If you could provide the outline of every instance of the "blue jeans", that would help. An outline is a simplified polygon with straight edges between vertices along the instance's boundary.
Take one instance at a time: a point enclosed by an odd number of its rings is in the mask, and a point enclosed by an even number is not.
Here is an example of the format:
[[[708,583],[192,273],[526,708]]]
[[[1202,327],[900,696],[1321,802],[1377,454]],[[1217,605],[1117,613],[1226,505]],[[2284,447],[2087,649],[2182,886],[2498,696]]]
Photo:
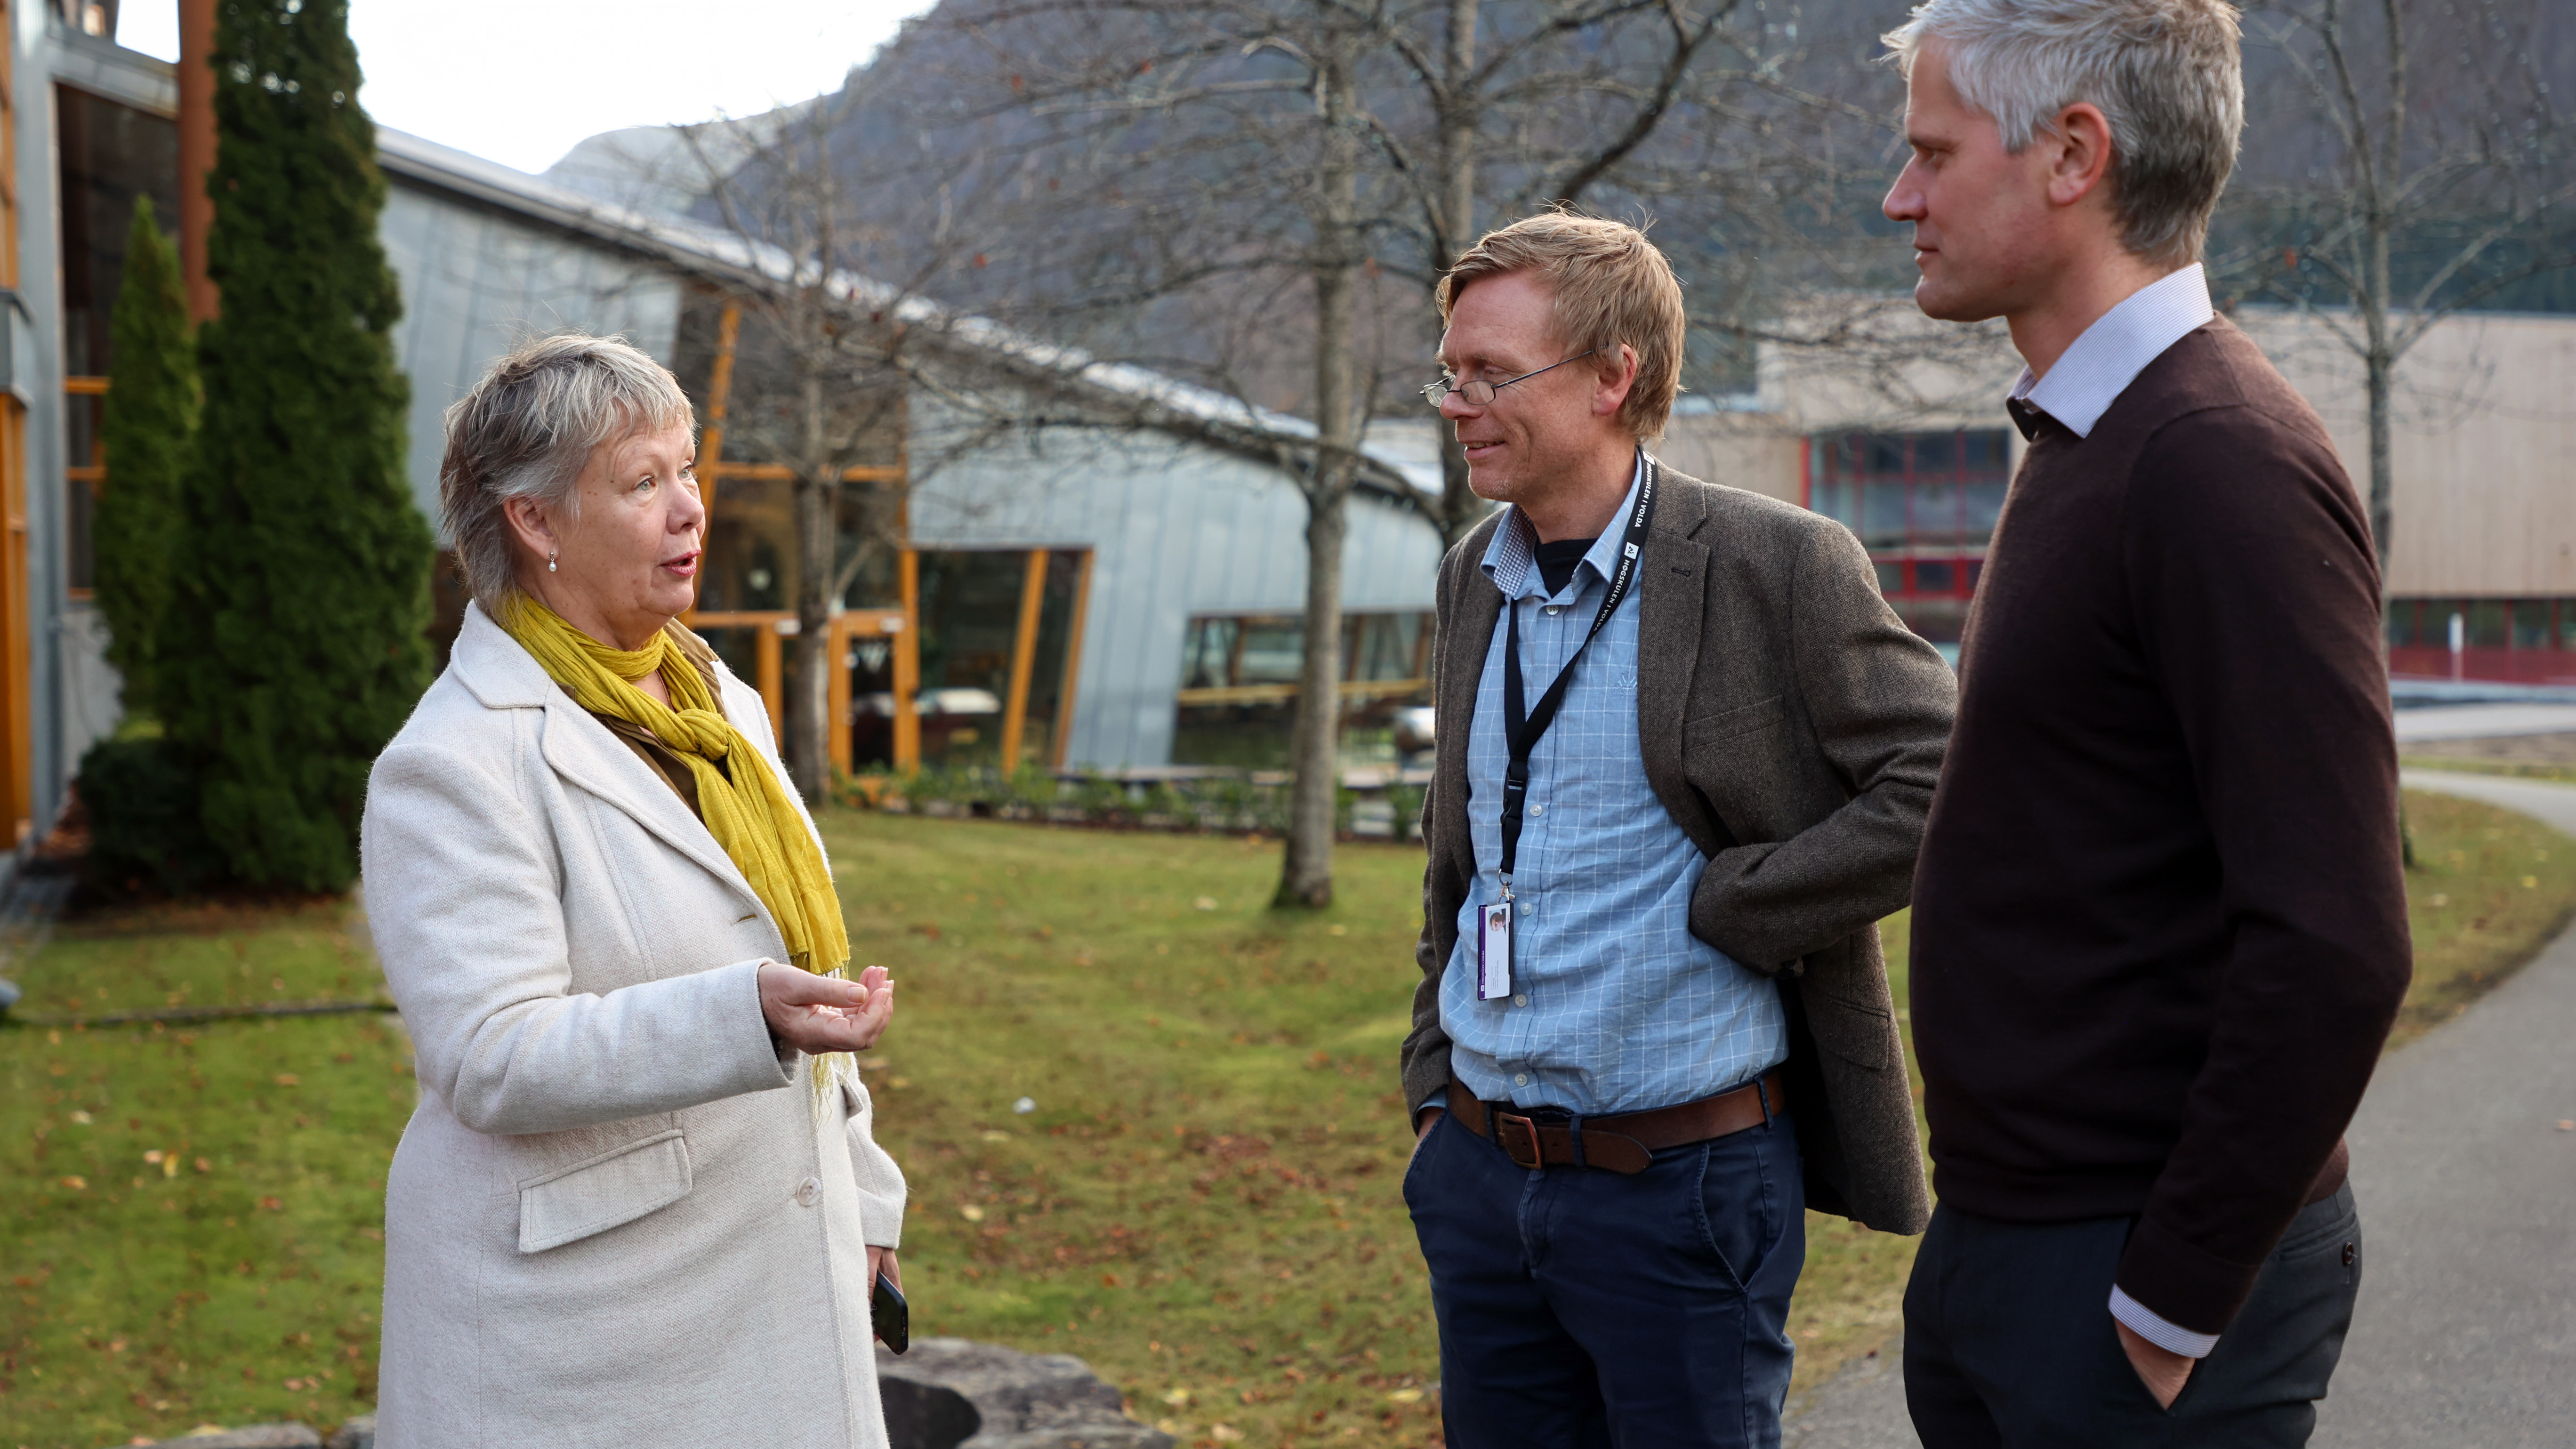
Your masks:
[[[1804,1256],[1802,1165],[1788,1116],[1705,1143],[1660,1151],[1639,1175],[1565,1166],[1526,1171],[1444,1112],[1414,1153],[1403,1188],[1429,1269],[1441,1340],[1444,1428],[1452,1449],[1686,1446],[1776,1446],[1793,1360],[1784,1320]]]

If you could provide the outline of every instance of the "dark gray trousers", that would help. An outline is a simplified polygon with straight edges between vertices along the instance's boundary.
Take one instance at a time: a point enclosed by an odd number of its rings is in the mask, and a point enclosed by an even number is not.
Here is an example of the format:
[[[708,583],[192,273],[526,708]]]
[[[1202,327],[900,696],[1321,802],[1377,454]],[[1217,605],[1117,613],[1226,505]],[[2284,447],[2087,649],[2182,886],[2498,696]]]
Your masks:
[[[2122,1350],[2106,1303],[2133,1218],[2046,1224],[2007,1223],[1938,1207],[1915,1263],[1905,1298],[1904,1374],[1911,1417],[1926,1449],[2123,1449],[2189,1445],[2294,1449],[2307,1443],[2350,1322],[2360,1273],[2360,1234],[2350,1185],[2299,1212],[2261,1271],[2244,1308],[2168,1410],[2157,1407]]]

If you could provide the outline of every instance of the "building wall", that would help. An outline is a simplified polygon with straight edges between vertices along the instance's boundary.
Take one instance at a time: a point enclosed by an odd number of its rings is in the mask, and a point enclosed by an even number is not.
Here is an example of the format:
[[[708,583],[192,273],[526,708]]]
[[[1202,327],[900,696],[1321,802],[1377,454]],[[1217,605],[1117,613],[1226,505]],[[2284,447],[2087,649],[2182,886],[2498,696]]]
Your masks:
[[[1777,418],[1760,412],[1686,412],[1672,417],[1663,438],[1647,445],[1668,467],[1703,481],[1746,490],[1800,504],[1804,438]]]
[[[1305,593],[1305,504],[1293,484],[1272,467],[1164,435],[1052,430],[977,443],[942,457],[940,435],[961,430],[930,403],[915,401],[913,538],[919,548],[1086,547],[1094,554],[1067,764],[1111,768],[1168,763],[1188,621],[1196,614],[1299,613]],[[1366,493],[1353,497],[1344,562],[1343,604],[1350,610],[1430,610],[1440,552],[1438,533],[1424,517]]]
[[[415,498],[434,524],[437,517],[437,474],[444,443],[442,417],[497,358],[522,339],[565,330],[620,334],[667,365],[671,361],[682,285],[670,270],[626,253],[400,178],[393,178],[379,232],[398,277],[404,312],[393,334],[397,362],[410,379],[408,467]]]
[[[2576,317],[2460,313],[2437,322],[2397,366],[2391,455],[2394,517],[2388,588],[2394,597],[2576,597],[2576,376]],[[1999,327],[1955,328],[1922,320],[1902,298],[1874,309],[1848,303],[1811,328],[1820,336],[1857,339],[1850,349],[1765,344],[1758,413],[1681,416],[1661,450],[1686,472],[1695,458],[1726,480],[1795,500],[1802,464],[1796,440],[1841,431],[1896,432],[2005,425],[2002,400],[2019,365]],[[2365,378],[2359,361],[2336,334],[2354,327],[2349,313],[2306,314],[2246,307],[2233,318],[2320,413],[2358,490],[2370,488]],[[2017,462],[2021,439],[2008,437]]]
[[[2392,401],[2393,520],[2388,590],[2394,596],[2576,596],[2576,386],[2576,317],[2460,313],[2438,322],[2398,364]],[[2360,361],[2332,330],[2352,326],[2349,316],[2318,317],[2248,309],[2236,319],[2320,412],[2358,489],[2370,487],[2366,384]]]
[[[57,162],[56,85],[69,85],[145,111],[167,116],[176,110],[175,82],[167,65],[98,39],[75,34],[50,21],[51,5],[14,5],[17,154],[10,159],[18,194],[21,250],[17,355],[11,380],[28,408],[25,445],[31,674],[33,819],[40,834],[64,805],[70,780],[88,746],[119,723],[118,677],[104,659],[105,628],[90,602],[71,597],[68,575],[69,507],[62,285],[60,176]]]

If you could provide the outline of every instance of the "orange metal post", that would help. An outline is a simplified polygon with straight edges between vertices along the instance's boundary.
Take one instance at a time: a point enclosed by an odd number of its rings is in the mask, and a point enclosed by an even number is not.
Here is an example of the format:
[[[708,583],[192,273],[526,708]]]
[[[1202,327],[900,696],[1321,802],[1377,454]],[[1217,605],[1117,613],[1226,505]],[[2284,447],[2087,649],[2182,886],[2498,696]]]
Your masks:
[[[855,626],[863,616],[844,615],[830,620],[826,661],[830,672],[827,691],[829,718],[827,732],[827,754],[844,774],[852,771],[850,652]]]
[[[5,517],[5,532],[0,532],[0,692],[5,692],[5,777],[0,777],[0,819],[7,820],[11,844],[23,844],[33,833],[35,808],[32,769],[31,655],[27,569],[29,532],[25,477],[25,409],[13,396],[0,400],[0,517]]]
[[[894,641],[893,656],[894,713],[892,723],[894,767],[899,773],[917,770],[921,762],[920,726],[916,697],[920,690],[918,554],[908,547],[899,554],[899,586],[903,623]]]
[[[999,770],[1006,775],[1016,772],[1020,762],[1048,557],[1046,550],[1030,550],[1025,569],[997,762]]]
[[[0,395],[0,820],[12,844],[23,844],[35,830],[32,752],[30,601],[27,575],[29,531],[25,468],[25,408],[16,397]],[[0,165],[0,288],[13,293],[19,284],[19,209],[16,170],[14,43],[0,44],[0,157],[9,159]],[[0,0],[0,37],[15,37],[14,6]]]
[[[206,185],[216,162],[217,136],[214,115],[211,58],[214,47],[215,0],[177,0],[181,58],[176,70],[178,96],[179,232],[189,316],[193,322],[203,322],[218,314],[220,297],[208,271],[208,237],[214,217],[214,203]]]
[[[756,662],[757,684],[771,721],[774,740],[783,740],[783,654],[780,634],[774,624],[765,622],[756,628]]]
[[[701,494],[711,518],[716,493],[715,484],[722,475],[722,449],[740,321],[739,301],[729,298],[721,311],[717,349],[710,375],[706,424],[703,435],[698,471],[701,481]]]

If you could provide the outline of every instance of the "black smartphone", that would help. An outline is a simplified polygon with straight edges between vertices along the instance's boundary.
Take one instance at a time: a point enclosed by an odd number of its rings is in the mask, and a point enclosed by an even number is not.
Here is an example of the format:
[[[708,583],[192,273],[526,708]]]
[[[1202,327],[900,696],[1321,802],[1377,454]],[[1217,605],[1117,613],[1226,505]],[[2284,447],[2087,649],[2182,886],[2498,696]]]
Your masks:
[[[909,1342],[908,1306],[904,1296],[884,1274],[880,1272],[875,1281],[872,1300],[872,1324],[874,1333],[896,1356],[906,1352]]]

